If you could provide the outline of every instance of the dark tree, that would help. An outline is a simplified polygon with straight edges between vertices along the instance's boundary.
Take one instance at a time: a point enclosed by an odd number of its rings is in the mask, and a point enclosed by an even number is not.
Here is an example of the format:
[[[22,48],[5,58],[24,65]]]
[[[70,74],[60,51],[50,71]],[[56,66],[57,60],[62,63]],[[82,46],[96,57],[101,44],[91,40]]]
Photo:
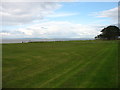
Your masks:
[[[95,37],[95,39],[102,39],[113,40],[118,39],[118,38],[120,35],[120,29],[116,26],[109,26],[105,28],[100,31],[103,33]]]

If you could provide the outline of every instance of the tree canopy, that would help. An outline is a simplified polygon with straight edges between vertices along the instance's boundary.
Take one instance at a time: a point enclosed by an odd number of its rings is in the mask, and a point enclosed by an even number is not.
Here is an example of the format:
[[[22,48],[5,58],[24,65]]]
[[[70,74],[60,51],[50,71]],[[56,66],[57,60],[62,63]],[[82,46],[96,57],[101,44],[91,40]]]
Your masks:
[[[96,36],[95,39],[100,39],[113,40],[118,39],[118,38],[120,35],[120,29],[116,26],[109,26],[101,30],[102,33],[101,34]]]

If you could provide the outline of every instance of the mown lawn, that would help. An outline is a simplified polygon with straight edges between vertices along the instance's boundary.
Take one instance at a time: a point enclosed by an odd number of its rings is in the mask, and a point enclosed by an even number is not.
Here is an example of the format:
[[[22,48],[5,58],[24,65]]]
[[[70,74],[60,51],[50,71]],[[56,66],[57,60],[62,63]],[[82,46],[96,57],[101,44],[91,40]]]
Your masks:
[[[118,86],[118,45],[117,41],[65,41],[61,42],[52,42],[30,43],[10,44],[3,44],[3,53],[2,51],[3,59],[3,84],[3,88],[117,88]]]

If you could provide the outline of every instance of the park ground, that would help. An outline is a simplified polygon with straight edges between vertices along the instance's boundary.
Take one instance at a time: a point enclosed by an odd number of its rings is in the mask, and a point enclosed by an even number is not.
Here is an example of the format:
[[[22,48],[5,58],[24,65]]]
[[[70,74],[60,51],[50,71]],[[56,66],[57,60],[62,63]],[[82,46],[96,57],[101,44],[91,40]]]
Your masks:
[[[9,44],[3,44],[2,47],[3,51],[2,52],[2,63],[3,65],[2,72],[3,78],[2,76],[3,83],[2,81],[3,88],[117,88],[118,86],[118,57],[119,45],[118,41],[111,41],[91,40],[88,40],[84,41],[73,41],[45,42],[29,43]]]

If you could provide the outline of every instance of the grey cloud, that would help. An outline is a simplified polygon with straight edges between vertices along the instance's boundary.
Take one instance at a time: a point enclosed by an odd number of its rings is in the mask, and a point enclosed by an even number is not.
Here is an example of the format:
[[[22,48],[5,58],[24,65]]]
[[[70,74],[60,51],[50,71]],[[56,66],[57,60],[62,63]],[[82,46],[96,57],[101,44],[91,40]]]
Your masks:
[[[2,5],[0,7],[1,11],[0,9],[0,13],[2,16],[2,20],[1,24],[6,25],[16,25],[30,23],[36,20],[41,20],[46,16],[52,13],[54,10],[59,8],[61,6],[57,3],[51,2],[18,2],[20,3],[16,2],[5,2],[7,3],[2,3]]]

